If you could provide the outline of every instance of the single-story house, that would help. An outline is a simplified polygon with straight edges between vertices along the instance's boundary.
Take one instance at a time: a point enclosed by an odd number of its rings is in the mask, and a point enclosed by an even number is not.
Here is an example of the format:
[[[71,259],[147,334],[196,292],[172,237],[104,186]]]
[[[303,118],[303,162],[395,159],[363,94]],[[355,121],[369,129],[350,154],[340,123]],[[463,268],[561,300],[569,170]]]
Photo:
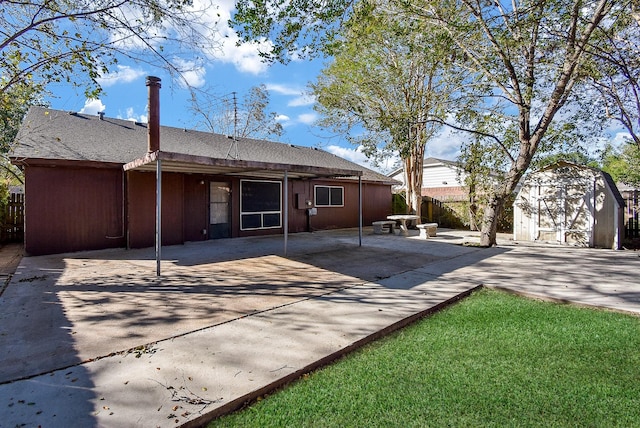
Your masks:
[[[610,175],[600,170],[562,161],[530,174],[526,177],[514,203],[514,239],[525,241],[547,241],[582,246],[620,249],[624,231],[624,223],[623,216],[625,203]]]
[[[171,127],[153,125],[153,102],[150,89],[150,119],[148,124],[37,107],[31,108],[25,118],[10,156],[12,162],[25,172],[25,253],[36,255],[120,247],[135,248],[154,246],[156,234],[156,219],[161,217],[162,245],[172,245],[192,241],[352,227],[383,219],[391,212],[391,186],[396,183],[388,177],[317,148],[228,136]],[[161,165],[160,186],[157,186],[157,165]],[[156,205],[161,200],[161,216],[157,217]],[[156,187],[161,190],[161,199],[157,198]]]

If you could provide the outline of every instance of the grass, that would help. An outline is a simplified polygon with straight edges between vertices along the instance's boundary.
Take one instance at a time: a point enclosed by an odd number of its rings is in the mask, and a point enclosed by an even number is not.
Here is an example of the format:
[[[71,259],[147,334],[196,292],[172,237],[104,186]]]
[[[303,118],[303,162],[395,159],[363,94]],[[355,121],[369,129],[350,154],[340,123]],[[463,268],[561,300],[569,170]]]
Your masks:
[[[497,291],[482,290],[457,304],[416,324],[363,348],[328,367],[305,376],[297,382],[241,411],[216,420],[208,427],[413,427],[432,426],[467,427],[471,426],[640,427],[640,319],[617,313],[542,302],[518,297]]]

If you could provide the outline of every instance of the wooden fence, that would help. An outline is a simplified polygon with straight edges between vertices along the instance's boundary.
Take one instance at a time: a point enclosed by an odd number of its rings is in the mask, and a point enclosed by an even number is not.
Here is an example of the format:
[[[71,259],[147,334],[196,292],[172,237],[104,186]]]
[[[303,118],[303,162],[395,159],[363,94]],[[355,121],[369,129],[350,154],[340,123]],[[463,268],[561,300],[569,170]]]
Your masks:
[[[2,243],[17,242],[23,242],[24,238],[24,194],[12,193],[9,196],[8,201],[2,214],[2,222],[0,232],[0,240]]]
[[[625,239],[635,239],[640,238],[640,191],[638,190],[621,191],[626,203],[624,216],[625,228]]]
[[[451,207],[454,205],[461,205],[460,210],[464,209],[459,201],[451,202],[445,202],[426,196],[422,197],[422,208],[421,206],[423,220],[427,222],[433,222],[438,223],[439,227],[458,229],[464,229],[467,227],[468,221],[466,222],[462,214]]]

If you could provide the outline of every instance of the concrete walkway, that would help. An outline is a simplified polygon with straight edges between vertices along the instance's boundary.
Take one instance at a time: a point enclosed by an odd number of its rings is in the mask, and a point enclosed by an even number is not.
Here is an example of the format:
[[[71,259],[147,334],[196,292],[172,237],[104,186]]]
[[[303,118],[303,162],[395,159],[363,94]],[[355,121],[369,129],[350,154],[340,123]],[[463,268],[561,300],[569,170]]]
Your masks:
[[[410,237],[365,234],[361,248],[353,230],[290,235],[287,256],[283,256],[282,237],[248,238],[198,243],[163,248],[163,277],[156,278],[152,250],[113,250],[24,258],[0,299],[0,419],[5,426],[87,427],[158,426],[197,426],[319,366],[356,347],[456,299],[481,285],[499,287],[545,298],[605,307],[640,314],[639,253],[552,246],[516,244],[502,236],[498,247],[487,249],[452,244],[476,240],[474,234],[440,231],[436,239],[420,240],[413,231]]]

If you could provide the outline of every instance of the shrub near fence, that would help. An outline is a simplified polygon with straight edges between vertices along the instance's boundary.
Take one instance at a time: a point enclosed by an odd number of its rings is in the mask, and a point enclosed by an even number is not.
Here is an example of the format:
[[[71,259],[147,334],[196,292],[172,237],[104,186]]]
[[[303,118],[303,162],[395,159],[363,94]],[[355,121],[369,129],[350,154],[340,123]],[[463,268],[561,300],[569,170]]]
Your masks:
[[[446,201],[441,201],[428,196],[422,196],[421,215],[422,223],[429,222],[438,223],[439,227],[465,230],[469,230],[469,204],[466,200],[457,199]],[[513,229],[513,219],[512,200],[509,200],[505,205],[504,211],[499,219],[498,232],[512,233]],[[399,193],[393,195],[392,209],[394,214],[404,214],[408,211],[404,195]]]
[[[2,243],[17,242],[22,242],[24,238],[24,194],[16,193],[11,193],[4,208],[4,213],[2,213],[2,223],[0,231],[0,240]]]
[[[468,221],[465,222],[463,213],[465,208],[465,204],[457,201],[447,203],[425,196],[422,200],[422,217],[428,222],[433,222],[438,223],[439,227],[455,229],[464,229],[468,228]]]

